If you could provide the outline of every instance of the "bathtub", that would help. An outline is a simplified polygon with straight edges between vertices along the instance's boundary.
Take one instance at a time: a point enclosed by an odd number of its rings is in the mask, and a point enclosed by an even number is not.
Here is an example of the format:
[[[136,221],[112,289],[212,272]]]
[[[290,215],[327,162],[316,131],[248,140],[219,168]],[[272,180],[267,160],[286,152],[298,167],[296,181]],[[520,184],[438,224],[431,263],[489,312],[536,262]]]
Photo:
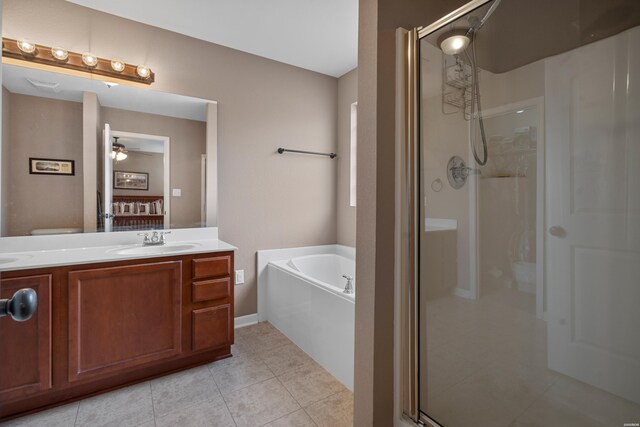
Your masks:
[[[267,320],[347,387],[353,391],[355,306],[355,294],[345,294],[343,291],[346,284],[343,273],[355,278],[355,249],[337,245],[328,245],[322,252],[310,254],[297,254],[294,250],[287,259],[270,259],[265,267],[266,276],[259,280],[259,302],[262,320]],[[354,286],[357,291],[357,283],[354,278]]]

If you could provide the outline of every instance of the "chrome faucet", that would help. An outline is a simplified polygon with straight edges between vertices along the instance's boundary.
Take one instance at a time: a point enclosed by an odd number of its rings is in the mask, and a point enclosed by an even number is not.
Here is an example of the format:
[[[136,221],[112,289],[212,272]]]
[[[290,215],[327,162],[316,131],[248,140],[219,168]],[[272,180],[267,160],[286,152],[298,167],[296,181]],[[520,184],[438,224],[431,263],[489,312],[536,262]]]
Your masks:
[[[152,231],[151,235],[148,233],[138,233],[139,236],[144,236],[142,244],[144,246],[148,246],[165,245],[166,241],[165,235],[172,233],[169,231],[160,232],[156,231]]]
[[[354,293],[353,282],[353,277],[346,275],[348,274],[344,274],[341,276],[347,280],[347,281],[346,285],[344,289],[343,293],[348,294],[352,294]]]

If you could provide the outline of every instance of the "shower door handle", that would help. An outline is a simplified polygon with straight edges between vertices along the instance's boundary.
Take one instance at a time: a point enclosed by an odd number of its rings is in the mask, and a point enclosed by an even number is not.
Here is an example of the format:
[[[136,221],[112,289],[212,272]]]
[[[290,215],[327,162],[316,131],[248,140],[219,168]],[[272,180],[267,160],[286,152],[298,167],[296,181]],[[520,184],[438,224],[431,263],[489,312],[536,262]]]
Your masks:
[[[0,317],[8,315],[15,321],[22,322],[29,320],[37,310],[38,302],[37,294],[34,289],[27,288],[16,291],[11,299],[4,299],[0,300]]]
[[[551,226],[548,231],[550,235],[557,237],[562,237],[566,236],[566,232],[564,228],[560,226]]]

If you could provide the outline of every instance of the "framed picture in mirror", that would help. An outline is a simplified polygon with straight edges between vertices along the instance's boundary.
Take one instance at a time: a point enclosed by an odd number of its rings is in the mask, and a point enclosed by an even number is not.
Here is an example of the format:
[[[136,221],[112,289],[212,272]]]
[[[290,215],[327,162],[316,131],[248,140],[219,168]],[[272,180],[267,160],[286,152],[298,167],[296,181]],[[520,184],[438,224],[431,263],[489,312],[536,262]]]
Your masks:
[[[145,190],[145,191],[149,189],[149,174],[144,172],[134,172],[114,171],[113,186],[114,189],[132,190]]]

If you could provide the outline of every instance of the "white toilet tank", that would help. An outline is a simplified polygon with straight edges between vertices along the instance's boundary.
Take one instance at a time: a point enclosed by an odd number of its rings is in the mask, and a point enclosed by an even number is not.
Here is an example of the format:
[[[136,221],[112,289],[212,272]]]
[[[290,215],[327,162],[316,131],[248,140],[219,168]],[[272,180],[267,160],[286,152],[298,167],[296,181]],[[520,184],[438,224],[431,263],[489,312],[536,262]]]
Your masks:
[[[82,233],[84,231],[80,228],[48,228],[44,229],[35,229],[31,231],[31,235],[34,236],[45,235],[68,234]]]

